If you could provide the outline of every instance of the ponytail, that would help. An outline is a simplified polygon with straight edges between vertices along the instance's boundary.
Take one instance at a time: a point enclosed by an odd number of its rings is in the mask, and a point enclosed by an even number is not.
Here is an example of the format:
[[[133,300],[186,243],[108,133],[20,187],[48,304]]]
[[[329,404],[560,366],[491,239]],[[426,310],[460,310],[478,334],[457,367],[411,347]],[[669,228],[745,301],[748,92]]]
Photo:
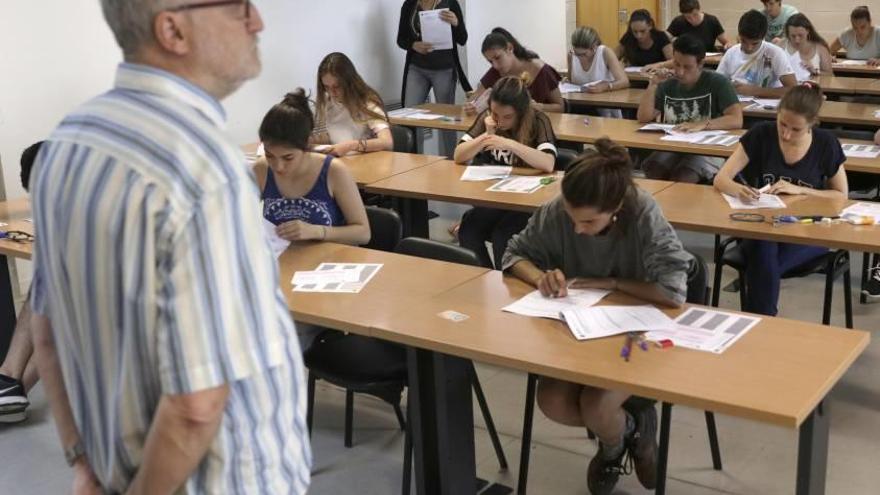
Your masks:
[[[788,90],[782,98],[779,105],[780,110],[785,109],[803,116],[806,120],[812,123],[816,121],[820,110],[824,100],[824,95],[820,85],[812,81],[804,81],[803,83]]]
[[[496,27],[484,38],[481,49],[481,52],[485,54],[488,50],[495,49],[506,49],[508,44],[512,46],[514,55],[521,60],[533,60],[539,58],[538,54],[526,48],[504,28]]]
[[[273,106],[266,114],[259,128],[260,141],[287,146],[301,150],[308,150],[308,140],[314,127],[314,118],[310,106],[310,100],[304,89],[298,88],[292,92],[286,94],[281,102]]]
[[[569,166],[561,184],[562,194],[567,203],[574,207],[592,207],[602,213],[618,211],[624,212],[628,210],[627,206],[635,196],[636,187],[632,177],[633,164],[626,148],[607,138],[600,138],[594,144],[595,150],[586,151]]]

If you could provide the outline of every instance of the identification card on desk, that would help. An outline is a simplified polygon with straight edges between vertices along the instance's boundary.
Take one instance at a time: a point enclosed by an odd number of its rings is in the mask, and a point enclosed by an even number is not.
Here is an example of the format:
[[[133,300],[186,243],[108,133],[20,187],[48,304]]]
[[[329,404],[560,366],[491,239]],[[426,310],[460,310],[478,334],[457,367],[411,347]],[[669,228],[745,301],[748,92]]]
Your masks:
[[[449,320],[456,323],[464,321],[470,318],[465,314],[451,310],[447,310],[437,314],[441,318]]]

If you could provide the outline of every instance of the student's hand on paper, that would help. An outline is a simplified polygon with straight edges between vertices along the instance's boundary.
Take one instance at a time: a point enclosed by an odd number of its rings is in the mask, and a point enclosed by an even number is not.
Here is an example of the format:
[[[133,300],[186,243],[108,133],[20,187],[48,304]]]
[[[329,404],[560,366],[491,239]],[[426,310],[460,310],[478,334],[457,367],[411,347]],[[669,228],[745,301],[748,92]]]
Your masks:
[[[356,151],[359,144],[357,141],[345,141],[340,143],[335,144],[325,151],[326,154],[335,156],[340,157],[347,155],[351,152]]]
[[[705,130],[707,126],[708,122],[706,120],[701,122],[686,122],[679,124],[673,128],[673,131],[680,132],[696,132]]]
[[[608,83],[601,82],[601,83],[589,85],[584,86],[584,92],[595,94],[603,93],[609,91],[609,87]]]
[[[880,66],[880,59],[876,58],[871,58],[867,60],[867,66],[874,67]]]
[[[592,289],[613,290],[617,290],[617,283],[615,278],[586,278],[578,277],[569,282],[569,288],[576,289]]]
[[[420,41],[415,41],[412,46],[413,50],[420,54],[425,55],[429,53],[433,50],[432,45],[428,43]]]
[[[538,280],[536,285],[538,289],[544,297],[567,297],[567,282],[564,274],[560,269],[555,269],[544,272]]]
[[[486,134],[491,135],[496,134],[497,124],[491,115],[487,115],[484,120],[486,130]]]
[[[322,238],[324,229],[322,226],[314,225],[298,220],[293,220],[276,226],[276,234],[283,239],[291,241],[318,240]]]
[[[454,12],[447,10],[445,10],[440,13],[440,19],[448,23],[453,27],[457,27],[459,23],[458,18]]]
[[[771,194],[780,195],[778,194],[797,195],[804,194],[803,188],[785,180],[780,180],[770,186],[770,187],[766,194]]]
[[[751,203],[758,200],[761,193],[757,190],[749,186],[741,184],[733,184],[737,189],[733,195],[737,197],[744,202]]]

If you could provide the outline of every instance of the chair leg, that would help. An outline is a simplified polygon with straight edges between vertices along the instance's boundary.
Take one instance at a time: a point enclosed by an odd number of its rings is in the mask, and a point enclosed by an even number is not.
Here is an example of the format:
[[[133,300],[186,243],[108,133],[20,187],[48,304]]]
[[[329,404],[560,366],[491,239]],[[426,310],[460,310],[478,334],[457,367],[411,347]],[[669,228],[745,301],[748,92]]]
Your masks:
[[[715,238],[716,243],[714,264],[715,262],[713,283],[711,292],[712,294],[711,305],[718,308],[720,300],[721,283],[723,266],[722,258],[722,254],[720,251],[720,237],[716,235]]]
[[[352,445],[353,413],[353,392],[349,390],[346,390],[345,405],[345,421],[344,444],[346,448],[350,448]]]
[[[852,298],[851,275],[850,267],[848,265],[843,275],[845,306],[845,320],[846,328],[853,329],[853,315]]]
[[[410,408],[408,404],[407,409],[407,418],[405,430],[404,447],[403,473],[402,476],[402,495],[409,495],[411,491],[412,461],[413,451],[412,431],[410,426],[409,415]]]
[[[867,283],[869,274],[869,269],[871,264],[872,258],[869,253],[865,252],[863,255],[862,267],[861,276],[861,289],[864,289]],[[867,296],[860,291],[860,304],[867,304]]]
[[[835,269],[834,256],[829,254],[829,260],[826,269],[826,276],[823,305],[822,322],[823,325],[830,325],[831,315],[831,309],[833,297],[834,271]]]
[[[655,495],[665,495],[665,489],[667,469],[669,444],[671,421],[671,412],[672,404],[663,401],[661,410],[660,433],[657,464],[657,483],[655,491]]]
[[[500,469],[507,470],[508,466],[506,458],[490,411],[478,377],[475,368],[471,362],[469,371],[472,387],[475,394],[491,440],[494,449],[499,462]]]
[[[521,444],[521,453],[518,477],[517,492],[518,495],[525,495],[528,476],[529,462],[533,421],[534,409],[538,376],[533,374],[529,373],[527,377],[527,385]]]
[[[307,426],[309,435],[311,438],[313,423],[313,418],[315,394],[316,379],[310,371],[308,376],[307,395]]]
[[[721,456],[714,413],[710,411],[706,411],[704,412],[712,459],[713,468],[716,470],[722,470],[722,465]]]
[[[745,277],[745,271],[738,271],[738,275],[740,283],[739,285],[740,303],[740,311],[747,311],[747,287],[748,283]]]
[[[393,406],[401,431],[406,431],[406,422],[402,411],[399,403],[393,405]]]

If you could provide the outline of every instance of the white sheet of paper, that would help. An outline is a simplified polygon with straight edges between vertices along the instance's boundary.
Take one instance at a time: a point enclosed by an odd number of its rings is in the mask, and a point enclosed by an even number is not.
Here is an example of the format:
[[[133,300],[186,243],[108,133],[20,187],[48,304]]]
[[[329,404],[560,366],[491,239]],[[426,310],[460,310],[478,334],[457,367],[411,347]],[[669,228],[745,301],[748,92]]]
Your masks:
[[[568,296],[561,298],[551,298],[542,296],[539,290],[533,291],[501,310],[526,316],[548,318],[562,320],[561,314],[563,310],[579,307],[589,307],[594,305],[611,292],[610,291],[597,289],[568,289]]]
[[[843,209],[840,216],[847,215],[870,216],[880,219],[880,203],[862,202],[857,202]]]
[[[444,50],[453,48],[453,42],[451,25],[441,19],[440,13],[450,9],[435,9],[437,10],[419,11],[422,42],[431,44],[433,50]]]
[[[777,109],[781,100],[779,99],[769,99],[753,98],[754,103],[760,106],[765,109]]]
[[[749,203],[744,202],[737,197],[722,193],[722,195],[732,209],[781,209],[787,207],[780,197],[776,195],[766,194],[762,193],[756,201]]]
[[[694,142],[692,144],[711,145],[715,145],[729,147],[739,142],[741,136],[726,134],[717,134],[715,135],[707,135],[701,139]]]
[[[722,55],[722,52],[706,52],[705,55],[707,57],[711,57],[718,56]]]
[[[643,66],[629,66],[624,68],[625,72],[628,73],[641,73],[644,68]]]
[[[665,136],[661,137],[661,141],[682,142],[696,144],[706,140],[709,138],[713,138],[722,135],[727,135],[727,131],[719,131],[711,130],[709,131],[685,132],[680,132],[672,131]]]
[[[673,340],[674,346],[721,354],[761,321],[761,317],[719,311],[708,308],[690,308],[675,319],[675,325],[673,329],[647,332],[646,336],[647,340],[657,341],[666,339]]]
[[[462,181],[478,181],[495,180],[507,178],[510,174],[512,170],[512,166],[481,165],[483,166],[467,166],[460,179]]]
[[[485,190],[495,192],[522,193],[527,194],[532,193],[544,186],[542,182],[543,177],[521,176],[512,176],[498,182]]]
[[[344,263],[327,262],[319,265],[314,271],[327,271],[331,272],[340,271],[349,271],[353,273],[344,275],[345,279],[354,281],[334,281],[320,280],[316,283],[309,283],[293,286],[293,292],[318,292],[341,293],[359,293],[376,274],[382,268],[383,264]]]
[[[316,270],[312,271],[296,271],[290,282],[294,285],[327,284],[350,282],[357,282],[359,273],[353,270]]]
[[[754,100],[752,96],[741,95],[737,95],[740,102],[749,103],[753,103]]]
[[[388,117],[393,118],[404,118],[410,115],[425,112],[422,109],[405,107],[399,109],[393,110],[388,112]]]
[[[289,247],[290,242],[280,237],[276,232],[276,226],[265,218],[263,218],[262,226],[263,225],[264,234],[276,259]]]
[[[581,92],[583,89],[583,87],[579,85],[566,82],[561,82],[559,86],[560,91],[562,94],[575,93]]]
[[[849,66],[866,66],[868,61],[864,60],[842,59],[837,61],[832,65]]]
[[[644,306],[597,306],[586,308],[577,308],[564,310],[561,315],[576,339],[583,340],[605,337],[632,331],[668,330],[674,328],[674,321],[655,307],[646,305]]]
[[[857,158],[877,158],[880,154],[880,146],[863,144],[843,144],[842,142],[841,146],[844,152],[845,156]]]
[[[445,116],[440,114],[435,114],[427,112],[422,112],[409,115],[407,118],[411,119],[420,120],[436,120],[441,119]]]
[[[676,124],[649,123],[643,126],[638,129],[640,131],[656,131],[663,132],[667,133],[672,131],[676,126]]]

